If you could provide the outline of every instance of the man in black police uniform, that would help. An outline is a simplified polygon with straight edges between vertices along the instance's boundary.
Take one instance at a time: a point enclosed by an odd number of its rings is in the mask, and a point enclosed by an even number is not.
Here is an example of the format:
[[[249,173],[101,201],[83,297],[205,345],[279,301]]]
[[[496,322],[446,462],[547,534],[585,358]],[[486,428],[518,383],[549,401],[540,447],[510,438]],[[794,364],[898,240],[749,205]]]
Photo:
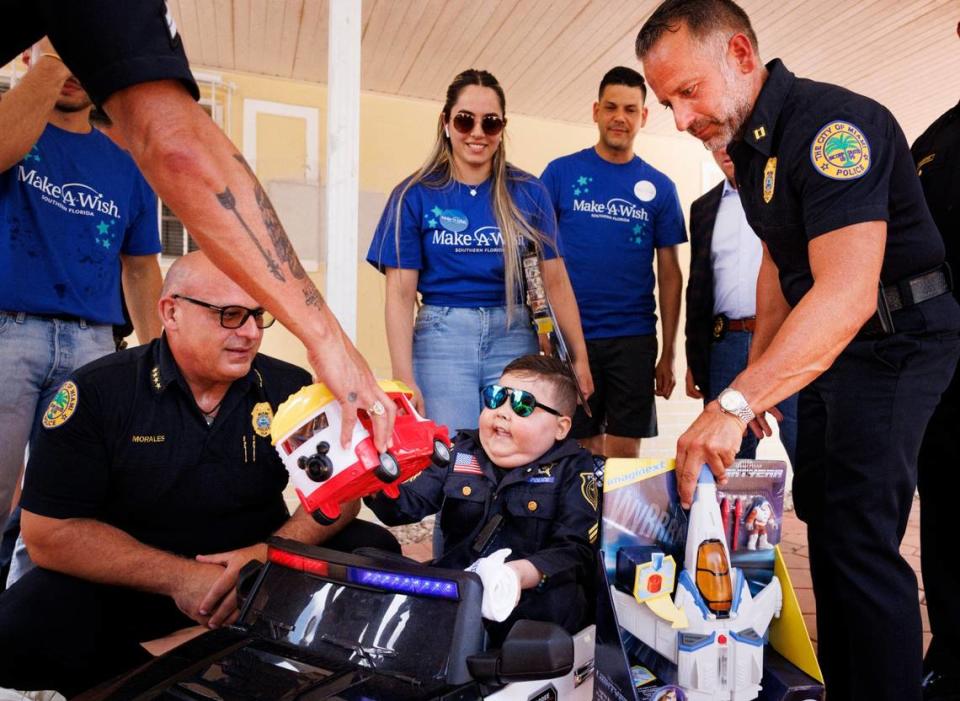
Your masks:
[[[916,578],[897,549],[909,516],[916,480],[916,461],[923,432],[960,354],[960,308],[949,291],[942,241],[927,210],[903,134],[890,113],[879,104],[838,87],[797,78],[777,59],[763,66],[747,15],[730,0],[667,0],[653,14],[638,34],[637,49],[649,84],[661,102],[672,109],[678,129],[689,131],[713,150],[729,143],[747,219],[764,244],[757,294],[757,325],[748,366],[678,440],[677,470],[682,502],[690,503],[700,465],[708,463],[721,482],[749,422],[765,423],[763,412],[799,389],[798,448],[794,493],[798,514],[807,524],[813,582],[816,596],[819,652],[830,699],[846,701],[920,700],[922,642]]]
[[[955,561],[944,555],[952,546],[957,526],[954,500],[960,489],[960,472],[955,468],[960,451],[960,369],[958,369],[928,425],[920,451],[918,484],[921,500],[921,564],[932,638],[924,663],[924,701],[960,701],[960,599],[956,596],[960,585]],[[914,144],[911,150],[930,211],[944,241],[947,260],[955,276],[960,273],[960,103],[935,121]],[[955,284],[954,293],[960,300],[960,290]],[[960,22],[956,30],[960,36]]]
[[[271,317],[198,251],[176,261],[168,273],[159,305],[165,335],[151,344],[108,356],[76,371],[54,399],[43,418],[43,429],[31,456],[22,498],[23,534],[30,554],[37,566],[0,597],[0,688],[56,689],[69,696],[150,658],[139,644],[196,623],[214,627],[233,621],[237,613],[234,586],[240,568],[252,559],[266,560],[264,540],[272,534],[348,550],[360,544],[390,546],[392,538],[376,525],[353,521],[359,502],[344,505],[345,516],[332,526],[320,527],[301,508],[289,518],[282,493],[288,476],[268,437],[276,405],[312,379],[298,367],[256,353]]]
[[[253,295],[305,344],[310,365],[343,405],[342,443],[348,444],[358,408],[370,410],[377,450],[387,449],[397,407],[389,400],[303,268],[264,189],[242,155],[195,101],[199,96],[173,15],[164,0],[125,2],[114,0],[0,0],[0,66],[48,35],[56,51],[38,51],[36,69],[49,72],[51,62],[64,61],[98,107],[115,123],[116,138],[123,143],[160,199],[170,207],[217,266]],[[0,100],[0,125],[3,121],[4,102]]]

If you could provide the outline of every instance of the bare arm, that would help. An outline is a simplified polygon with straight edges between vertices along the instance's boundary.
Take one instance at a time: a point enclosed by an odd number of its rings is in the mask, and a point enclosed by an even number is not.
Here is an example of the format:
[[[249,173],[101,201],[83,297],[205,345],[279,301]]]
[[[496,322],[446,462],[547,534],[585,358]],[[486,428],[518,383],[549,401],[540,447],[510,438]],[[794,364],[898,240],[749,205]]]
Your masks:
[[[415,382],[412,357],[412,347],[414,327],[414,309],[417,297],[417,288],[419,277],[419,270],[392,268],[387,267],[386,274],[385,324],[393,377],[402,381],[414,390],[414,403],[417,410],[423,414],[423,397]]]
[[[47,124],[49,115],[59,96],[63,84],[70,74],[63,62],[50,56],[40,57],[15,87],[4,95],[0,101],[0,133],[3,137],[0,141],[0,171],[6,171],[21,160],[39,138]],[[39,45],[41,52],[55,54],[53,48],[45,38]]]
[[[574,367],[580,387],[586,397],[592,395],[594,387],[576,299],[562,258],[555,258],[541,261],[541,271],[546,295],[556,317],[571,354]]]
[[[273,207],[255,175],[237,149],[177,81],[158,81],[131,86],[112,95],[104,105],[142,172],[159,197],[177,214],[213,262],[277,317],[306,346],[308,358],[318,377],[325,382],[342,405],[341,442],[348,445],[358,411],[380,402],[386,411],[371,416],[378,451],[389,446],[396,407],[379,387],[368,366],[344,332],[299,261]]]
[[[767,347],[730,385],[742,393],[755,413],[764,411],[801,389],[827,369],[876,310],[876,296],[886,239],[886,223],[874,221],[852,225],[817,237],[807,246],[814,285],[786,318]],[[738,418],[722,412],[716,401],[710,403],[677,442],[677,473],[681,503],[690,505],[701,465],[707,463],[720,483],[724,483],[725,468],[733,462],[745,425]]]
[[[677,246],[657,248],[656,254],[659,303],[663,333],[663,340],[660,358],[655,369],[655,394],[669,399],[675,386],[674,360],[675,356],[675,345],[678,327],[683,281],[682,274],[679,264]]]
[[[756,324],[749,355],[751,359],[758,357],[767,349],[790,312],[790,307],[783,294],[779,279],[778,268],[769,253],[766,244],[762,244],[763,253],[759,270],[756,289]]]
[[[199,602],[223,571],[219,566],[200,563],[145,545],[119,529],[96,520],[79,518],[59,519],[42,516],[22,510],[23,536],[32,559],[39,566],[94,582],[122,586],[172,597],[183,612],[198,622],[207,623],[206,618],[198,613]]]
[[[127,308],[139,341],[142,345],[160,336],[162,327],[157,309],[157,305],[162,285],[162,276],[157,255],[129,255],[121,254],[122,272],[122,284]]]
[[[815,238],[809,245],[809,256],[814,286],[788,315],[768,346],[731,384],[743,393],[754,412],[768,409],[808,384],[826,370],[876,311],[877,293],[886,241],[886,223],[881,221],[856,224]]]

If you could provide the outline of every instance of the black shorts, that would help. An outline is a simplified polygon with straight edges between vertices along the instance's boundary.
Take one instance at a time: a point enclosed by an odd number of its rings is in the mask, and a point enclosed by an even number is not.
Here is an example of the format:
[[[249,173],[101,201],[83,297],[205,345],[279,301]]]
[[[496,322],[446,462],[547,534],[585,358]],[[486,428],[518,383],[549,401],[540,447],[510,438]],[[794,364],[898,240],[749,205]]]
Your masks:
[[[190,71],[180,36],[163,0],[0,0],[0,65],[4,65],[45,35],[49,36],[56,49],[98,107],[113,93],[139,83],[169,79],[180,80],[195,99],[199,99],[199,91]]]
[[[653,437],[657,435],[657,423],[654,396],[654,379],[658,344],[656,334],[590,340],[586,342],[590,368],[594,384],[594,393],[588,400],[593,416],[588,418],[579,406],[573,421],[572,436],[578,439],[604,434],[629,438]]]

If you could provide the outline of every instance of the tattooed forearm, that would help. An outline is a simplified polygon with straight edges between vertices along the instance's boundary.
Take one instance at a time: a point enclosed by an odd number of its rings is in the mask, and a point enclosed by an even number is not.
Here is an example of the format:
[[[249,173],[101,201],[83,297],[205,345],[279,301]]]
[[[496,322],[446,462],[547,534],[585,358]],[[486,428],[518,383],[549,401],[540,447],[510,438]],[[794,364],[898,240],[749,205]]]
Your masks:
[[[267,251],[263,247],[260,242],[239,213],[236,208],[236,201],[234,195],[227,187],[222,193],[217,193],[216,197],[223,208],[231,211],[240,223],[260,252],[264,259],[271,274],[278,280],[282,282],[286,281],[277,263]]]
[[[307,273],[303,268],[290,241],[285,232],[277,214],[267,194],[249,165],[241,154],[234,154],[234,158],[244,166],[253,181],[256,200],[259,207],[264,225],[271,240],[275,251],[281,263],[286,263],[295,279],[304,279]]]
[[[323,298],[315,286],[311,283],[304,287],[303,291],[305,302],[308,306],[312,306],[318,309],[322,309],[325,305]]]

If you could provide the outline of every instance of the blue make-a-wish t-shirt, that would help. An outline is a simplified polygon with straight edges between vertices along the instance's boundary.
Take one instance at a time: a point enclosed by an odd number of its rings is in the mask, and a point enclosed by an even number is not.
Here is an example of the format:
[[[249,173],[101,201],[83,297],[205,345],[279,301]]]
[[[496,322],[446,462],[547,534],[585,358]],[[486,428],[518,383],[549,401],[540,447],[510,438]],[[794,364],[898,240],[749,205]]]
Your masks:
[[[627,164],[616,164],[603,160],[592,147],[550,162],[541,178],[554,203],[565,262],[577,300],[585,338],[594,339],[656,333],[653,262],[655,249],[677,245],[687,240],[683,215],[674,184],[669,178],[636,156]]]
[[[128,154],[95,129],[85,134],[73,133],[48,125],[35,145],[21,161],[0,174],[0,308],[9,311],[78,317],[97,324],[123,324],[120,289],[120,254],[137,255],[156,254],[161,250],[158,231],[156,198]]]
[[[426,305],[474,308],[505,305],[503,244],[501,233],[494,215],[490,179],[479,185],[471,186],[454,181],[439,189],[419,182],[408,190],[402,199],[398,241],[395,225],[398,199],[405,182],[395,188],[381,217],[367,255],[367,261],[382,271],[387,267],[419,270],[418,288]],[[510,168],[508,188],[514,202],[528,223],[548,239],[543,252],[545,258],[556,258],[556,223],[551,202],[541,182],[528,173]]]

